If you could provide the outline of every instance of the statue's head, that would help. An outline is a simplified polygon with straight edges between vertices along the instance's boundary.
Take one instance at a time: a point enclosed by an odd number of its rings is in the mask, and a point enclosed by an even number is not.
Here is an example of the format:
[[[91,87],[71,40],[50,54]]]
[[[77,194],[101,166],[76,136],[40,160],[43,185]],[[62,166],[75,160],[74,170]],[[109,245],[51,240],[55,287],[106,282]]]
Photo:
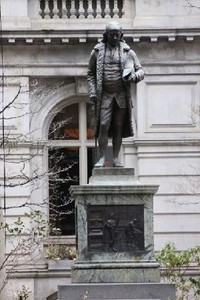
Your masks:
[[[122,32],[122,27],[119,23],[115,21],[113,21],[109,22],[106,26],[106,31],[107,33],[111,31],[118,31]]]
[[[106,25],[106,30],[104,34],[104,38],[103,40],[104,42],[108,42],[111,47],[114,47],[120,42],[118,41],[122,40],[123,33],[122,32],[122,26],[118,23],[114,21],[110,22]]]

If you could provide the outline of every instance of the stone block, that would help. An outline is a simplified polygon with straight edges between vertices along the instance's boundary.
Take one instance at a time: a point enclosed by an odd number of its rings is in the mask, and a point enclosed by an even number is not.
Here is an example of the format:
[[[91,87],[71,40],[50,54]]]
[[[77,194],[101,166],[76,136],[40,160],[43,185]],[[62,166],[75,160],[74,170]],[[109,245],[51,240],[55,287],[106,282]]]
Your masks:
[[[160,273],[159,264],[155,262],[129,262],[120,262],[112,261],[109,263],[76,263],[72,268],[72,282],[75,283],[129,283],[156,282],[160,282]]]
[[[146,185],[142,185],[138,183],[134,175],[134,169],[114,168],[100,168],[93,170],[93,175],[88,185],[76,186],[72,186],[71,190],[75,200],[77,219],[77,260],[72,269],[72,283],[105,282],[159,282],[160,278],[159,264],[154,260],[153,231],[153,197],[159,186]]]
[[[83,284],[75,284],[63,286],[58,286],[58,300],[80,300],[84,299],[97,300],[130,300],[134,299],[135,300],[175,300],[175,289],[174,285],[170,284],[152,283],[147,283],[143,284],[87,284],[89,285]]]

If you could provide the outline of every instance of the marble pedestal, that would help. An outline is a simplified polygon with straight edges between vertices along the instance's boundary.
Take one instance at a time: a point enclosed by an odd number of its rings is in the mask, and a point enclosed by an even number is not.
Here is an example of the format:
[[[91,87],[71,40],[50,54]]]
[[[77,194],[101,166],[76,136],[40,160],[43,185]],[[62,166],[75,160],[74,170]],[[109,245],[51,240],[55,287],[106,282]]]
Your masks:
[[[99,300],[133,300],[131,299],[140,300],[175,300],[175,289],[173,285],[159,283],[160,279],[159,265],[154,258],[153,233],[153,197],[159,186],[145,185],[141,185],[135,176],[133,169],[114,168],[104,168],[102,169],[94,169],[93,174],[88,185],[76,186],[71,186],[71,191],[75,200],[76,205],[77,259],[72,269],[72,285],[58,286],[58,296],[59,300],[78,300],[82,299]]]
[[[160,282],[160,277],[159,264],[154,260],[153,231],[153,197],[159,186],[145,185],[140,185],[134,174],[134,169],[114,168],[93,169],[93,174],[88,185],[76,186],[72,186],[71,189],[76,204],[77,224],[77,245],[78,257],[72,269],[72,283],[129,283]]]

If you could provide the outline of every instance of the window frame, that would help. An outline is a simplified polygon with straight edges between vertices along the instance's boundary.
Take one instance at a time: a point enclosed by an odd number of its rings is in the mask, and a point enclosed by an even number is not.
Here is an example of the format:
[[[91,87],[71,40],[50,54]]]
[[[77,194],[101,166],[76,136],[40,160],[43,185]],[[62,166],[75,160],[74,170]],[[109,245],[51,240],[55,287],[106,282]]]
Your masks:
[[[90,148],[95,147],[95,140],[93,139],[88,140],[87,137],[87,103],[89,103],[90,102],[83,98],[82,99],[78,101],[70,102],[66,107],[77,103],[78,105],[78,113],[79,135],[79,139],[77,140],[49,140],[48,138],[47,144],[47,148],[63,148],[78,147],[79,149],[79,185],[86,184],[87,184],[88,172],[88,162],[87,149]]]

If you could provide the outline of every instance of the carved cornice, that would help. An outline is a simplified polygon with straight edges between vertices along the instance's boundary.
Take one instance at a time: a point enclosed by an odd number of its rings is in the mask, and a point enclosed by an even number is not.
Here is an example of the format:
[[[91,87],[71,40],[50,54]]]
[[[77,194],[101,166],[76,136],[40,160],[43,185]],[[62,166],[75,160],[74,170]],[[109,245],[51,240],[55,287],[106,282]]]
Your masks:
[[[60,44],[77,43],[96,42],[102,39],[102,30],[95,29],[87,30],[48,30],[8,30],[2,31],[1,36],[3,39],[4,44],[42,44],[46,45],[53,44]],[[161,40],[165,40],[169,42],[174,42],[181,38],[186,42],[193,42],[195,39],[200,38],[200,28],[186,29],[179,29],[173,28],[175,29],[123,29],[125,39],[131,40],[134,42],[151,42],[155,43]]]

